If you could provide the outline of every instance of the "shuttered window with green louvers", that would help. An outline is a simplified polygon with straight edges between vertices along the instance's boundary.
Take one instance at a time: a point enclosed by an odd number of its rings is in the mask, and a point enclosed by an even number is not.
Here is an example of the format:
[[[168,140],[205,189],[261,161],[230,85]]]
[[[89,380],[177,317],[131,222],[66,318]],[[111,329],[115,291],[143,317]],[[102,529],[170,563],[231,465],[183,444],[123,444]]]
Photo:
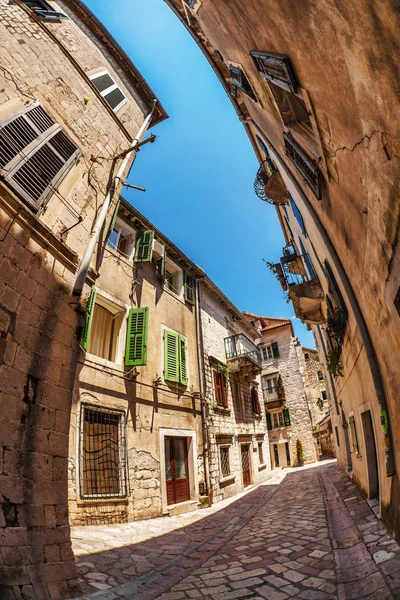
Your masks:
[[[87,350],[90,336],[90,332],[92,321],[96,297],[96,288],[92,287],[89,299],[87,305],[86,309],[85,322],[81,340],[80,345],[82,349]]]
[[[177,382],[186,386],[188,382],[187,347],[185,338],[174,332],[169,330],[165,330],[164,337],[164,376],[166,381]]]
[[[136,262],[150,262],[152,258],[152,251],[154,236],[154,232],[149,230],[140,230],[137,235],[134,260]]]
[[[148,310],[147,306],[142,308],[130,309],[128,320],[126,342],[125,365],[130,366],[142,366],[147,364],[147,346],[148,324]]]
[[[289,409],[284,409],[283,412],[284,426],[287,427],[291,426],[291,422]]]
[[[184,297],[187,302],[193,305],[194,303],[194,290],[193,277],[188,274],[189,273],[184,272]]]

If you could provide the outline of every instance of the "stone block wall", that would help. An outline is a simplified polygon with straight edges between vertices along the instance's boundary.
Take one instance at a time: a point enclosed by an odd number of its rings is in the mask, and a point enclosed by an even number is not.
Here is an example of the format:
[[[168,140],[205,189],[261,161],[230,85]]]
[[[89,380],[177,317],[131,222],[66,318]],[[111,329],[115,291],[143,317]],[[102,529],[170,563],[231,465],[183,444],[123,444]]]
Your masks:
[[[265,414],[262,409],[260,417],[254,414],[251,397],[251,385],[257,385],[261,407],[262,407],[262,396],[259,374],[250,380],[237,373],[229,373],[227,382],[228,408],[217,407],[214,390],[214,371],[219,363],[227,363],[225,352],[224,339],[231,334],[242,333],[254,341],[257,335],[250,333],[245,321],[232,320],[232,314],[218,297],[202,284],[201,287],[201,316],[207,403],[207,422],[209,441],[209,458],[210,480],[214,502],[233,496],[243,490],[243,479],[241,463],[240,447],[242,443],[250,443],[251,482],[257,484],[267,479],[270,472],[269,448]],[[219,451],[221,445],[229,445],[231,478],[222,478]],[[264,462],[260,465],[257,443],[263,443]],[[235,381],[238,385],[238,394],[232,392]]]

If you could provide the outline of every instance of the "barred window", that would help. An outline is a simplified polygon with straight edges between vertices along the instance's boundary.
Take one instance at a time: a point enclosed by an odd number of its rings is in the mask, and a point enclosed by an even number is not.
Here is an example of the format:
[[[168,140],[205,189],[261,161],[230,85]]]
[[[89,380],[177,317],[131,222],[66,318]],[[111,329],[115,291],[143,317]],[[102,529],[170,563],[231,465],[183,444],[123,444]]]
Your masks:
[[[260,465],[264,464],[263,444],[262,442],[258,442],[258,449],[259,463]]]
[[[12,189],[36,211],[43,208],[72,167],[76,164],[82,153],[39,102],[35,103],[0,121],[0,175]]]
[[[230,475],[231,473],[230,469],[229,450],[229,446],[220,446],[220,457],[221,473],[222,477],[226,477]]]
[[[99,408],[82,404],[81,409],[81,427],[80,488],[82,497],[113,497],[126,495],[126,452],[125,429],[125,412]]]

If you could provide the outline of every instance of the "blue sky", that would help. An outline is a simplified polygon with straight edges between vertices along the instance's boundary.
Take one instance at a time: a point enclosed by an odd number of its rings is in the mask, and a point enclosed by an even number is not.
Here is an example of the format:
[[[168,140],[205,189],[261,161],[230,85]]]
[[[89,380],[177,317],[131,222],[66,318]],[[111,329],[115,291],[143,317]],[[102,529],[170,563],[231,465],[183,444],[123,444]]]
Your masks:
[[[110,3],[103,0],[85,0],[87,5],[106,26],[128,54],[155,92],[169,114],[169,119],[152,130],[158,137],[154,144],[145,146],[138,156],[130,175],[129,182],[147,188],[146,193],[125,189],[124,196],[206,272],[239,309],[266,316],[294,318],[293,307],[285,302],[280,285],[261,260],[278,261],[284,241],[274,208],[258,199],[252,188],[258,163],[244,129],[223,89],[203,55],[186,30],[162,0],[118,0],[118,10],[110,9]],[[293,322],[296,334],[304,346],[315,346],[311,333],[296,318]]]

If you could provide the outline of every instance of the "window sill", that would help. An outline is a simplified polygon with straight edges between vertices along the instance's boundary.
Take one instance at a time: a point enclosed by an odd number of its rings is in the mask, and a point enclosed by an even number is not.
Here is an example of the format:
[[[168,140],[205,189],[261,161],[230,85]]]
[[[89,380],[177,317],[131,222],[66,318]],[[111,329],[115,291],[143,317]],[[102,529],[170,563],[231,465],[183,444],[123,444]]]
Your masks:
[[[258,471],[262,471],[262,470],[266,469],[266,465],[267,467],[266,463],[262,463],[264,464],[260,464],[258,467]]]
[[[89,363],[95,364],[98,366],[102,366],[107,367],[116,371],[119,373],[124,373],[124,365],[120,363],[115,362],[99,357],[88,352],[86,352],[85,357],[84,363],[88,362]]]
[[[163,286],[163,290],[180,302],[184,305],[186,305],[186,302],[183,295],[184,294],[180,295],[174,292],[164,285]]]
[[[230,475],[219,479],[219,484],[224,487],[229,485],[235,482],[236,477],[234,475]]]
[[[215,412],[229,416],[231,414],[231,410],[229,408],[216,405],[213,408],[214,412]]]
[[[106,246],[106,250],[116,258],[123,261],[124,262],[130,266],[133,264],[133,256],[132,254],[129,258],[128,256],[109,246]]]

